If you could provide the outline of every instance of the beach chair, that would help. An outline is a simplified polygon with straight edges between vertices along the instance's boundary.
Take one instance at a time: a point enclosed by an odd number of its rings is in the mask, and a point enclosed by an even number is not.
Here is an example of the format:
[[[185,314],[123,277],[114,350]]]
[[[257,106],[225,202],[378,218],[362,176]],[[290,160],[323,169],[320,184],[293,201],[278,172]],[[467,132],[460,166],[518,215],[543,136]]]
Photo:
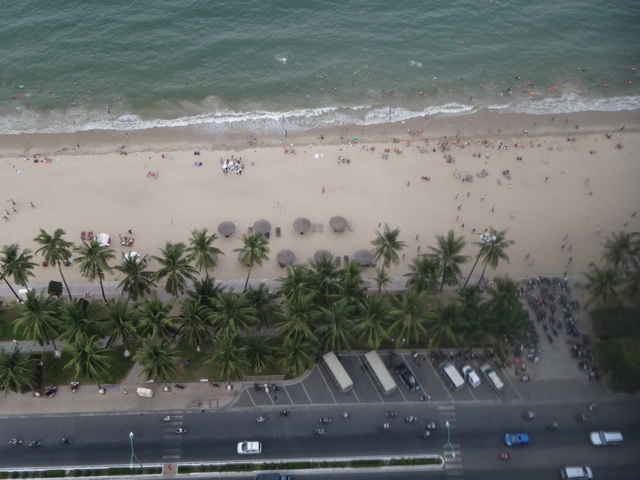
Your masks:
[[[253,232],[253,227],[248,227],[247,233],[250,234],[254,233]]]
[[[315,223],[314,222],[311,226],[311,232],[314,233],[316,232],[317,228],[317,224]]]
[[[336,256],[334,262],[335,266],[337,267],[341,267],[341,260],[342,260],[340,256]]]
[[[81,231],[81,235],[80,236],[81,240],[85,240],[86,238],[86,231]]]
[[[93,232],[91,231],[89,231],[87,235],[86,240],[90,240],[89,241],[93,239]]]
[[[281,229],[280,227],[276,227],[276,237],[281,237]]]
[[[318,232],[321,233],[323,232],[323,223],[319,223],[318,226]]]
[[[344,255],[344,262],[346,266],[349,262],[349,257],[348,255]]]
[[[350,231],[354,230],[353,229],[353,227],[351,223],[349,222],[347,222],[347,229]]]

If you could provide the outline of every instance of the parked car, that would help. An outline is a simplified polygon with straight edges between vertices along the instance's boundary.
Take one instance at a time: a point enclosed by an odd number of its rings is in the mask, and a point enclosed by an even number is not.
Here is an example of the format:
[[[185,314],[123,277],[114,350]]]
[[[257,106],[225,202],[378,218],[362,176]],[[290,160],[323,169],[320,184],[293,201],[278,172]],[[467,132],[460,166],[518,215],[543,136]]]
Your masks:
[[[400,362],[395,365],[396,374],[397,373],[403,382],[410,391],[414,391],[420,388],[417,380],[413,374],[409,369],[404,362]]]
[[[246,454],[260,454],[262,451],[262,446],[260,442],[254,441],[244,441],[237,444],[237,453],[241,455]]]
[[[461,370],[462,374],[465,379],[473,388],[477,388],[481,384],[481,380],[474,370],[469,365],[465,365]]]
[[[563,479],[568,480],[588,480],[593,478],[592,470],[587,466],[568,466],[562,468],[560,472]]]
[[[517,433],[513,434],[507,433],[505,436],[505,444],[508,446],[529,446],[529,439],[528,434],[524,433]]]
[[[590,437],[591,443],[595,446],[616,445],[622,442],[623,440],[622,434],[619,432],[611,432],[599,431],[597,432],[591,432]]]

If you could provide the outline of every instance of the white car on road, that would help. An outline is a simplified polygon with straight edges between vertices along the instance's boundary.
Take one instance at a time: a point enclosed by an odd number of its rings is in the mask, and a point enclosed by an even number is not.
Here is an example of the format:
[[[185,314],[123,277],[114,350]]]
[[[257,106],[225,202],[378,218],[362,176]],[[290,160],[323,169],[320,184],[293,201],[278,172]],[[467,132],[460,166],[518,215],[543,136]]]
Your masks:
[[[244,441],[237,444],[237,453],[241,455],[248,454],[260,454],[262,451],[262,447],[261,442],[256,442]]]

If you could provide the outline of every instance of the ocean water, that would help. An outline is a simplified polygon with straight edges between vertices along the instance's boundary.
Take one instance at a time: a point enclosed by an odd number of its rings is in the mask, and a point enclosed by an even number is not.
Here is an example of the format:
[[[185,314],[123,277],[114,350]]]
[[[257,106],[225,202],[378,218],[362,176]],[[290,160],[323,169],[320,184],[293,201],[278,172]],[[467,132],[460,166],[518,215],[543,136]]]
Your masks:
[[[66,132],[99,129],[137,130],[156,126],[193,125],[213,134],[293,131],[343,122],[373,124],[425,115],[462,115],[481,109],[537,113],[640,110],[640,4],[637,0],[535,0],[409,0],[394,2],[386,0],[233,0],[207,1],[185,0],[112,0],[73,2],[67,0],[25,1],[4,3],[0,23],[0,133],[37,132]]]

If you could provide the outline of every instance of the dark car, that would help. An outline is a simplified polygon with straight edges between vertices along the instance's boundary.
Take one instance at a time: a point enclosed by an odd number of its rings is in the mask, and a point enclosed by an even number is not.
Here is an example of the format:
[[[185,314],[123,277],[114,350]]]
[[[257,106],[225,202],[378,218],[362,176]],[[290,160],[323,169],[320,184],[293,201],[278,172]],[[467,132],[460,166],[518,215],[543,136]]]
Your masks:
[[[414,391],[420,388],[417,380],[413,374],[406,365],[405,363],[401,362],[395,365],[396,372],[407,387],[410,391]]]

